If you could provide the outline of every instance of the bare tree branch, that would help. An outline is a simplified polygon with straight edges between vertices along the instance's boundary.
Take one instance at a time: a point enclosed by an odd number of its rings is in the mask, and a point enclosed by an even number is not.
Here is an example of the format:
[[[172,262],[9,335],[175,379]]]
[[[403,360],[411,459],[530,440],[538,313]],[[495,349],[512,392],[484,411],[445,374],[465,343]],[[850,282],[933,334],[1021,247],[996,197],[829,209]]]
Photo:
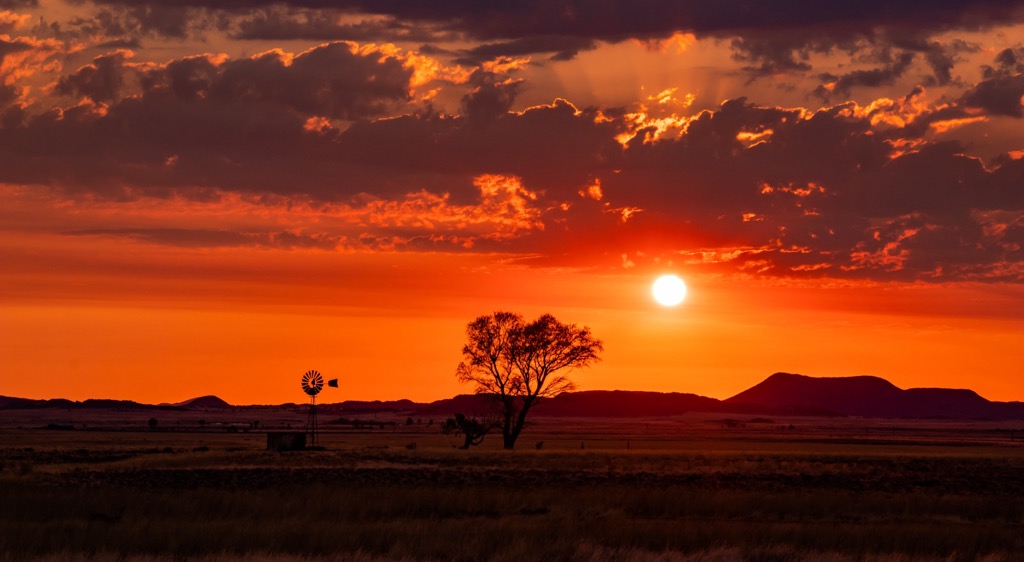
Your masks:
[[[598,354],[603,350],[602,342],[593,337],[589,328],[559,322],[553,315],[546,314],[527,324],[520,314],[500,311],[476,319],[467,326],[467,344],[463,348],[463,361],[456,370],[457,380],[475,384],[475,393],[493,396],[502,406],[501,423],[505,449],[512,449],[525,424],[527,414],[541,399],[574,389],[575,385],[566,373],[555,374],[561,371],[585,367],[601,359]]]

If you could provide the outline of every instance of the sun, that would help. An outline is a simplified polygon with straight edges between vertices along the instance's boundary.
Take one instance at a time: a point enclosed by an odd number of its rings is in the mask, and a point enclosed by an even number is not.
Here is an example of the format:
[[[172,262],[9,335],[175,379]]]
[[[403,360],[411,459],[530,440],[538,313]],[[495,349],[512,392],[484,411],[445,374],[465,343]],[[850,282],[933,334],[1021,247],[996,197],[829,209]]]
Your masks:
[[[660,304],[667,307],[679,305],[686,298],[687,292],[687,288],[685,282],[678,276],[669,274],[658,277],[652,287],[652,292],[655,300]]]

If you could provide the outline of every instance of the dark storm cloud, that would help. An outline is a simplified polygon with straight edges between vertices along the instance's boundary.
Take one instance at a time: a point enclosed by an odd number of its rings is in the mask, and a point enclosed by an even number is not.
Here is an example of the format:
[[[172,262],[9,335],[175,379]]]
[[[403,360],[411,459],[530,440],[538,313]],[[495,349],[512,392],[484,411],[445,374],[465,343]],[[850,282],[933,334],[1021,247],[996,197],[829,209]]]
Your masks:
[[[169,229],[97,230],[78,232],[181,246],[267,246],[333,248],[343,243],[378,249],[473,249],[545,256],[547,262],[619,263],[622,255],[681,260],[695,268],[786,276],[822,276],[885,279],[1020,279],[1023,163],[1010,152],[985,166],[957,144],[932,141],[931,125],[976,116],[1021,116],[1021,52],[1000,52],[979,83],[960,99],[933,110],[917,108],[918,89],[906,98],[869,109],[845,102],[818,112],[763,106],[738,98],[689,118],[685,126],[664,131],[655,124],[631,121],[624,109],[579,108],[564,100],[513,112],[523,82],[477,68],[456,116],[408,105],[414,70],[402,56],[332,42],[295,56],[276,51],[233,60],[211,55],[184,57],[162,64],[134,62],[126,50],[105,54],[57,79],[54,90],[69,107],[41,110],[0,130],[0,182],[49,185],[72,196],[84,194],[110,200],[176,196],[194,200],[240,193],[252,199],[266,195],[371,209],[379,203],[381,220],[412,193],[455,215],[475,206],[490,213],[477,178],[489,174],[520,181],[526,195],[494,207],[522,210],[545,227],[469,235],[422,224],[374,224],[348,241],[332,235],[292,240],[289,233]],[[544,3],[494,6],[480,3],[262,3],[106,2],[94,32],[128,41],[149,35],[186,36],[212,24],[246,38],[327,37],[337,33],[370,38],[379,33],[427,42],[447,32],[483,43],[455,53],[477,63],[500,56],[545,53],[565,59],[602,41],[662,37],[678,29],[730,40],[736,57],[755,75],[810,71],[814,53],[848,53],[856,67],[828,78],[834,95],[895,83],[916,59],[928,64],[936,84],[952,83],[958,54],[974,47],[928,40],[928,32],[988,25],[998,16],[1017,17],[1016,2],[966,3],[919,2],[855,5],[777,3],[607,4]],[[617,142],[623,133],[636,134],[626,147]],[[338,19],[341,13],[374,18]],[[168,10],[179,16],[156,22]]]
[[[63,28],[63,33],[70,35],[115,38],[126,41],[136,40],[140,37],[157,37],[184,38],[197,33],[211,26],[213,21],[205,10],[188,7],[184,5],[141,2],[126,4],[112,3],[93,12],[87,17],[72,17]]]
[[[317,0],[233,0],[217,2],[194,0],[97,0],[102,9],[95,25],[120,38],[127,33],[182,37],[214,22],[223,29],[232,29],[237,38],[270,39],[375,39],[429,41],[448,34],[484,43],[464,56],[475,61],[489,55],[549,53],[557,60],[571,59],[580,51],[592,48],[596,41],[617,42],[632,38],[646,40],[666,37],[677,31],[692,32],[699,36],[735,39],[737,57],[751,62],[749,69],[758,74],[806,70],[808,53],[843,49],[858,41],[895,45],[909,38],[927,44],[927,36],[953,29],[976,29],[1024,20],[1024,0],[921,0],[806,3],[801,0],[750,2],[743,0],[665,2],[661,0],[615,0],[597,3],[584,0],[525,0],[497,3],[462,0],[441,2],[354,0],[333,2]],[[913,49],[925,53],[939,85],[948,79],[950,56],[933,47]],[[379,18],[358,23],[338,23],[341,14]]]
[[[492,73],[478,70],[470,76],[470,83],[476,87],[463,97],[461,114],[474,122],[491,122],[508,113],[522,85],[522,80],[504,79]]]
[[[1019,160],[1008,160],[991,171],[954,143],[925,143],[916,150],[901,154],[893,147],[902,132],[879,130],[871,125],[869,115],[853,115],[849,104],[803,117],[795,111],[760,107],[735,99],[693,121],[683,137],[644,143],[634,139],[616,175],[607,176],[602,188],[609,201],[645,210],[632,219],[638,228],[661,233],[663,250],[673,247],[668,232],[698,248],[739,248],[733,256],[704,258],[697,252],[679,254],[697,260],[695,267],[721,268],[725,262],[742,271],[781,275],[818,275],[896,279],[1016,278],[998,265],[1024,261],[1020,247],[1005,243],[1000,233],[1008,227],[998,219],[981,220],[979,214],[1001,211],[1017,217],[1024,212]],[[773,133],[762,142],[748,147],[738,139],[739,133],[769,130]],[[628,244],[621,244],[615,250],[626,252]]]
[[[218,187],[253,191],[326,192],[338,184],[346,185],[360,176],[358,167],[352,176],[341,175],[345,167],[334,162],[339,152],[328,119],[362,119],[380,115],[408,102],[412,70],[405,61],[369,48],[356,52],[346,43],[325,44],[295,56],[276,51],[234,61],[212,56],[185,57],[163,65],[133,64],[125,50],[100,56],[57,82],[54,91],[76,98],[88,98],[92,102],[42,112],[30,117],[23,112],[11,117],[4,113],[5,128],[0,128],[0,181],[49,184],[75,191],[90,191],[114,198],[171,194],[177,186]],[[189,187],[186,196],[196,193]]]
[[[96,102],[105,102],[112,101],[120,97],[125,79],[124,63],[132,54],[126,51],[118,51],[96,57],[91,64],[84,66],[74,73],[60,78],[54,89],[56,93],[64,95],[77,95],[86,97]]]
[[[478,64],[483,61],[491,60],[505,56],[520,56],[538,53],[551,53],[551,60],[569,60],[573,58],[581,51],[591,50],[597,48],[597,42],[592,38],[553,35],[545,36],[531,37],[496,43],[488,43],[467,50],[456,62],[463,64]]]
[[[856,70],[840,76],[828,75],[823,75],[822,79],[827,80],[828,86],[819,86],[814,93],[827,101],[836,97],[847,99],[854,87],[871,87],[890,86],[907,71],[914,59],[914,53],[904,52],[896,56],[894,60],[885,67],[867,70]]]
[[[129,78],[140,83],[144,93],[155,99],[166,93],[183,101],[205,100],[210,103],[225,104],[226,109],[235,104],[270,104],[290,109],[304,115],[344,119],[362,118],[379,115],[408,100],[412,71],[403,61],[374,51],[358,53],[348,43],[332,43],[319,46],[293,57],[279,51],[271,51],[251,57],[224,62],[209,56],[186,57],[160,66],[137,66],[129,63],[130,51],[120,51],[96,57],[93,62],[60,79],[54,89],[59,94],[84,96],[96,101],[110,101],[125,93],[123,89]]]
[[[755,78],[776,76],[783,73],[798,74],[810,72],[813,68],[810,62],[813,55],[844,54],[854,64],[873,65],[873,68],[854,70],[842,75],[825,74],[820,77],[826,82],[837,82],[844,96],[854,87],[875,87],[892,84],[906,73],[918,55],[933,73],[922,80],[925,85],[947,85],[956,81],[953,70],[956,63],[962,61],[960,54],[978,52],[978,46],[959,39],[936,41],[929,36],[936,31],[928,28],[915,29],[902,26],[888,28],[881,25],[866,30],[858,27],[765,30],[752,33],[741,32],[741,36],[732,39],[733,59],[746,64],[741,68]],[[823,85],[814,94],[827,98],[830,93]]]
[[[600,121],[595,109],[578,109],[562,99],[548,105],[535,107],[520,113],[508,113],[479,120],[432,115],[410,116],[382,121],[357,123],[345,131],[338,140],[342,152],[353,162],[373,166],[379,170],[398,170],[409,173],[411,182],[387,188],[409,190],[410,185],[451,191],[457,202],[466,203],[476,191],[469,188],[468,178],[481,174],[506,174],[519,176],[530,189],[544,192],[549,200],[560,201],[578,197],[576,191],[598,172],[612,170],[621,157],[622,147],[613,139],[622,127],[621,121]],[[381,185],[382,177],[372,177],[364,185]],[[434,180],[443,180],[435,187],[429,184]],[[452,178],[465,178],[461,184]]]
[[[835,37],[824,35],[820,37],[809,37],[803,34],[795,34],[787,32],[763,32],[732,38],[733,59],[747,64],[742,69],[755,76],[770,76],[782,73],[810,71],[812,67],[808,61],[812,53],[824,53],[836,48],[837,41]]]
[[[142,45],[140,40],[132,38],[125,38],[123,39],[114,39],[96,44],[96,48],[111,49],[139,49]]]
[[[941,86],[953,83],[956,78],[952,73],[955,63],[962,61],[961,54],[979,52],[980,46],[960,40],[954,40],[947,44],[943,44],[936,41],[925,41],[916,45],[912,44],[906,48],[921,52],[933,71],[933,77],[924,85],[937,85]]]
[[[309,240],[290,241],[285,234],[147,229],[87,232],[174,245],[270,245],[298,247],[465,251],[468,239],[476,250],[540,255],[544,262],[617,265],[623,255],[679,260],[694,269],[785,276],[817,276],[934,281],[968,279],[1019,281],[1024,256],[1019,243],[1024,205],[1024,161],[1007,155],[987,167],[954,142],[923,142],[911,128],[877,126],[872,121],[886,111],[897,114],[912,106],[912,96],[893,107],[869,110],[849,103],[816,112],[760,106],[738,98],[692,117],[684,134],[656,139],[653,130],[641,131],[626,148],[613,139],[629,127],[621,116],[559,102],[518,113],[499,110],[506,102],[492,100],[484,120],[424,113],[354,124],[343,132],[331,128],[308,130],[300,114],[266,102],[231,105],[206,95],[184,98],[165,87],[114,102],[102,115],[85,108],[37,118],[25,128],[0,132],[2,181],[50,184],[109,197],[184,195],[208,196],[210,190],[302,196],[362,208],[380,201],[379,220],[402,212],[399,202],[414,192],[434,198],[441,209],[487,207],[473,181],[483,173],[515,177],[535,196],[521,200],[545,226],[498,238],[416,226],[419,221],[372,226],[346,240],[332,234]],[[498,86],[483,75],[476,77],[480,88]],[[600,181],[596,197],[580,195]],[[909,141],[914,150],[898,148]],[[211,91],[204,86],[185,91]]]
[[[995,59],[995,66],[988,66],[984,67],[984,77],[989,78],[1011,74],[1024,72],[1024,48],[1018,48],[1014,49],[1008,48],[1000,52]]]
[[[329,44],[304,53],[284,64],[285,54],[271,52],[245,59],[225,61],[211,56],[186,57],[163,65],[133,65],[123,52],[104,55],[57,83],[60,91],[105,103],[105,108],[88,104],[42,113],[21,127],[0,129],[0,181],[52,184],[73,191],[95,192],[113,198],[171,194],[181,187],[189,197],[193,186],[288,194],[309,194],[324,200],[343,200],[363,192],[382,197],[397,197],[420,188],[452,192],[455,198],[473,196],[472,177],[483,173],[519,173],[543,189],[571,191],[622,148],[613,139],[619,129],[612,123],[596,124],[593,112],[580,111],[563,101],[519,114],[507,113],[519,84],[480,72],[474,80],[475,88],[464,101],[469,117],[463,119],[428,113],[353,124],[342,133],[326,118],[365,119],[407,100],[412,70],[379,52],[352,53],[347,44]]]
[[[1019,118],[1024,117],[1024,106],[1022,100],[1024,94],[1024,49],[1005,49],[996,56],[993,66],[983,66],[984,79],[964,94],[963,100],[966,105],[983,109],[988,113]]]
[[[415,42],[436,41],[451,38],[448,34],[432,30],[431,27],[400,21],[392,17],[363,20],[353,23],[343,22],[344,11],[328,9],[321,10],[278,5],[254,9],[251,13],[235,18],[223,13],[219,25],[235,39],[250,40],[289,40],[293,39],[371,41],[411,41]]]
[[[639,36],[683,30],[705,33],[729,31],[837,25],[855,25],[869,28],[882,23],[941,29],[963,25],[977,26],[996,21],[1006,21],[1020,16],[1020,0],[906,0],[898,3],[880,0],[844,3],[819,2],[809,3],[799,0],[780,0],[757,2],[741,0],[664,2],[660,0],[622,0],[597,3],[586,0],[524,0],[500,3],[465,0],[426,3],[419,0],[294,0],[283,2],[275,0],[98,0],[96,4],[132,7],[199,7],[229,11],[243,11],[277,5],[303,8],[336,9],[362,13],[392,16],[406,20],[438,23],[480,38],[506,38],[548,34],[602,37],[625,33]]]
[[[1009,116],[1019,118],[1024,117],[1024,106],[1022,106],[1022,96],[1024,96],[1024,75],[1019,74],[1012,76],[996,77],[984,80],[977,85],[965,95],[964,100],[967,105],[981,108],[992,114]]]

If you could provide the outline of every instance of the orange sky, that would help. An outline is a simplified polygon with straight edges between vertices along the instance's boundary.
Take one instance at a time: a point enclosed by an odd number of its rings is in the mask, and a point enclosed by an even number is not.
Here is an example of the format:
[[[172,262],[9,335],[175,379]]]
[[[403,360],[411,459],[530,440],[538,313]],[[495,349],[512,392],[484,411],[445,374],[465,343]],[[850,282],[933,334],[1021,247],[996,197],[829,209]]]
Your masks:
[[[79,256],[107,256],[46,270],[39,264],[55,262],[40,249],[34,265],[26,261],[25,282],[13,284],[17,303],[4,307],[0,317],[7,333],[1,347],[6,371],[41,374],[4,379],[4,394],[38,398],[60,396],[81,399],[98,396],[154,402],[178,401],[209,392],[236,404],[303,401],[297,379],[309,367],[341,379],[342,387],[326,400],[410,398],[424,402],[470,391],[454,380],[466,323],[477,315],[508,307],[531,317],[550,311],[563,320],[589,325],[607,345],[602,363],[577,374],[580,389],[629,389],[695,393],[725,399],[778,370],[819,376],[878,375],[902,387],[928,386],[971,387],[992,400],[1018,399],[1019,383],[1014,375],[1022,325],[1014,307],[1024,296],[1019,286],[788,282],[689,276],[689,298],[678,308],[662,308],[649,296],[653,273],[595,273],[495,264],[492,256],[450,256],[407,254],[300,254],[273,250],[217,251],[201,256],[152,255],[142,244],[99,242],[78,249]],[[685,266],[662,268],[686,276]]]
[[[343,2],[327,8],[303,0],[234,2],[227,8],[143,0],[45,1],[0,7],[0,395],[174,402],[213,393],[235,404],[301,402],[300,375],[313,368],[342,381],[324,400],[408,398],[425,402],[473,391],[454,379],[467,322],[500,309],[587,325],[606,343],[603,361],[576,375],[580,389],[642,389],[730,397],[779,370],[815,376],[878,375],[902,387],[968,387],[993,400],[1024,400],[1018,357],[1024,331],[1024,44],[1024,3],[864,2],[843,11],[825,3],[788,14],[789,3],[606,3],[582,13],[571,3],[509,3],[506,7]],[[661,273],[676,273],[688,281],[690,297],[676,309],[658,306],[649,287]]]

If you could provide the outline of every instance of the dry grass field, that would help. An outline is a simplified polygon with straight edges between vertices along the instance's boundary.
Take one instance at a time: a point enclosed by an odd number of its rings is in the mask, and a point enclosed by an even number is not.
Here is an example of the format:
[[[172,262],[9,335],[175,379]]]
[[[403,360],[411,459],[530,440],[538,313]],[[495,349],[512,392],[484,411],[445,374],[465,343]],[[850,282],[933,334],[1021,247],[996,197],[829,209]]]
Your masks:
[[[876,560],[890,562],[1019,561],[1024,552],[1024,426],[1005,423],[794,418],[774,419],[694,415],[657,419],[539,419],[520,440],[518,451],[505,452],[494,435],[477,449],[462,451],[429,420],[368,416],[358,426],[324,423],[323,450],[282,453],[267,452],[264,428],[302,426],[302,413],[267,410],[214,412],[0,411],[0,560],[150,560],[363,561],[445,560],[478,561],[541,560],[839,562]],[[150,416],[159,418],[155,430],[147,427]]]

